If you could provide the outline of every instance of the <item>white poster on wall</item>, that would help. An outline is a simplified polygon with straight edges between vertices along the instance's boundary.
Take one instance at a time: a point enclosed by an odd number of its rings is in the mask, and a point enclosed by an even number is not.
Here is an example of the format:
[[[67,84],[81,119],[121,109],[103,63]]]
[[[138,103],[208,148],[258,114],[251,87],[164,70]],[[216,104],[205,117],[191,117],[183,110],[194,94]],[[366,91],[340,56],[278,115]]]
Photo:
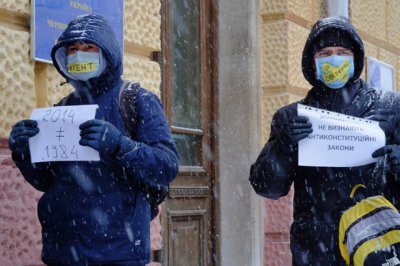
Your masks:
[[[371,87],[374,87],[378,89],[391,91],[395,90],[394,85],[394,70],[393,66],[383,62],[371,57],[367,57],[367,81]]]

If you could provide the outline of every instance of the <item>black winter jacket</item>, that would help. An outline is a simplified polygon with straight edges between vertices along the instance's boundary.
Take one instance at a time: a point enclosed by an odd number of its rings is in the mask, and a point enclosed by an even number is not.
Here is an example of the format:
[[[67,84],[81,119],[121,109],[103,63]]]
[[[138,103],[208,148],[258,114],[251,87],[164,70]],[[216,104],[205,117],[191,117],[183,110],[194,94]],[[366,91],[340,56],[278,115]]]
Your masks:
[[[364,184],[376,194],[383,194],[399,208],[398,196],[400,191],[400,185],[395,176],[387,175],[387,180],[383,180],[379,175],[373,175],[375,164],[371,164],[357,167],[310,167],[298,166],[298,156],[297,149],[289,149],[283,145],[280,139],[280,132],[285,122],[297,116],[297,103],[358,117],[368,117],[374,110],[389,109],[398,113],[400,108],[400,99],[397,94],[390,92],[384,92],[369,88],[365,82],[359,79],[363,66],[364,51],[362,42],[353,27],[343,18],[327,18],[318,22],[312,30],[304,48],[302,65],[304,77],[314,86],[309,92],[305,99],[279,109],[275,114],[272,121],[270,137],[255,163],[251,166],[250,181],[255,191],[260,195],[268,198],[275,199],[287,195],[293,183],[294,186],[294,219],[291,229],[291,248],[293,265],[343,265],[338,246],[338,226],[341,213],[350,206],[349,195],[353,187],[360,183]],[[313,44],[325,30],[333,28],[352,38],[354,45],[355,76],[342,88],[335,90],[327,88],[319,81],[315,79],[312,49]]]
[[[337,101],[326,102],[319,100],[317,87],[311,90],[305,99],[282,108],[274,115],[272,124],[270,137],[256,161],[251,168],[250,181],[256,192],[261,195],[268,198],[277,199],[288,194],[292,184],[294,185],[294,221],[291,228],[291,247],[294,265],[317,265],[317,261],[322,265],[340,265],[341,258],[337,244],[339,218],[342,212],[352,204],[348,198],[353,187],[357,184],[363,183],[376,194],[384,195],[400,208],[398,197],[400,191],[400,185],[394,176],[388,175],[387,183],[378,177],[372,175],[376,164],[350,168],[344,167],[339,168],[323,167],[308,167],[298,166],[298,156],[297,151],[289,152],[283,152],[288,149],[282,146],[279,136],[283,123],[297,115],[297,103],[329,110],[358,117],[365,117],[374,110],[386,108],[399,109],[400,99],[396,94],[369,89],[362,80],[358,80],[351,89],[355,92],[349,105],[338,105]],[[340,96],[332,94],[332,99]],[[337,94],[342,92],[333,91]]]

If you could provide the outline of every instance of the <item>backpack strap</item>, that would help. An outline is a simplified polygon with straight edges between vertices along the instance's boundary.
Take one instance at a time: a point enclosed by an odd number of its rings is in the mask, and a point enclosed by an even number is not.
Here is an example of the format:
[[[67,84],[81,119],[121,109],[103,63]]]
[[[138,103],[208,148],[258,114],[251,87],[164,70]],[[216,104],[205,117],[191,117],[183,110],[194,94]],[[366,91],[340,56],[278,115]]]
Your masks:
[[[119,107],[125,128],[127,129],[129,134],[132,139],[135,139],[136,135],[137,115],[135,105],[136,93],[141,84],[137,83],[132,83],[129,81],[124,80],[119,92]],[[160,190],[156,189],[152,189],[146,186],[145,187],[146,193],[149,193],[149,198],[151,214],[151,221],[155,218],[159,212],[158,204],[161,204],[167,195],[168,191]]]
[[[124,114],[126,110],[125,111],[125,106],[121,104],[123,97],[125,97],[125,92],[127,88],[131,83],[131,82],[127,80],[123,80],[123,82],[120,88],[119,95],[119,105],[121,113],[122,114]]]
[[[119,93],[119,106],[120,112],[122,116],[124,125],[128,132],[131,138],[134,139],[136,135],[136,124],[137,120],[135,104],[135,95],[140,85],[139,83],[132,83],[128,80],[124,80],[121,86]]]

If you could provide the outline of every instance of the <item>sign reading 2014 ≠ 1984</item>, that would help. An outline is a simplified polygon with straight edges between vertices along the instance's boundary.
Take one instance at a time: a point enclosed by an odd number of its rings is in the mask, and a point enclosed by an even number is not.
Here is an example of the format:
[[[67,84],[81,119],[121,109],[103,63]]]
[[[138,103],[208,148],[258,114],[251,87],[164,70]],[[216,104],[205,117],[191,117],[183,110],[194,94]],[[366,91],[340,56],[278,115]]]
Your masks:
[[[98,105],[82,105],[78,106],[63,106],[33,109],[30,119],[38,121],[39,134],[29,139],[31,158],[33,163],[39,162],[56,161],[96,161],[100,160],[98,151],[88,147],[79,145],[80,135],[79,125],[86,121],[94,118]]]

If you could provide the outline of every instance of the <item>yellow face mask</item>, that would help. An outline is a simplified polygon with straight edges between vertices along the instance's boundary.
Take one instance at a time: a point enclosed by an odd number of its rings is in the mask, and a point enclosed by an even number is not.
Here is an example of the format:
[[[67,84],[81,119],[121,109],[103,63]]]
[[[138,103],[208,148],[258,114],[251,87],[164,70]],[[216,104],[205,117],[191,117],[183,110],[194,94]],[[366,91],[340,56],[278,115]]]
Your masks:
[[[353,56],[343,56],[331,55],[333,56],[323,57],[315,59],[316,71],[316,78],[324,83],[328,87],[333,89],[337,89],[341,88],[346,84],[348,80],[354,76],[354,67]]]
[[[78,51],[73,54],[67,56],[67,70],[72,77],[78,80],[86,81],[92,78],[96,77],[100,75],[102,71],[99,71],[100,67],[100,52],[88,52]]]

